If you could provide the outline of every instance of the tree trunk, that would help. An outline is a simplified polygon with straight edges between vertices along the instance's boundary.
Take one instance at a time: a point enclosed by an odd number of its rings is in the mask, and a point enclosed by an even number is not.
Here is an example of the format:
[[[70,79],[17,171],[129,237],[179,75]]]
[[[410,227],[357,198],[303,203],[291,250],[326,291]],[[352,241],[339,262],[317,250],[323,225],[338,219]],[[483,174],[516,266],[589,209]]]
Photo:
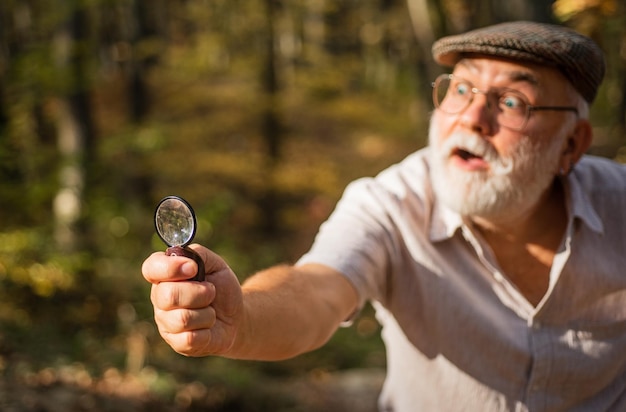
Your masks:
[[[266,185],[260,203],[264,218],[264,231],[271,236],[278,231],[279,202],[277,196],[274,180],[276,165],[280,157],[282,138],[282,131],[279,112],[279,92],[278,77],[276,65],[275,34],[275,17],[277,9],[277,0],[266,0],[266,38],[263,75],[262,80],[263,99],[262,124],[262,132],[267,151],[266,176]]]
[[[128,40],[132,47],[132,54],[129,59],[126,72],[128,81],[128,92],[130,112],[132,121],[136,123],[140,122],[147,114],[151,104],[149,91],[146,79],[146,75],[149,68],[155,63],[156,55],[151,52],[147,52],[144,43],[153,40],[157,35],[156,23],[152,17],[153,9],[160,6],[149,0],[132,0],[130,5],[129,32],[129,38]]]
[[[84,43],[87,39],[86,29],[87,25],[85,10],[80,7],[78,2],[72,2],[70,15],[66,24],[59,31],[55,42],[56,47],[55,51],[57,60],[69,80],[67,83],[69,87],[59,99],[58,124],[58,147],[60,154],[61,165],[59,179],[59,188],[54,201],[55,231],[55,239],[60,250],[66,252],[74,252],[84,248],[87,241],[85,225],[80,224],[84,214],[85,193],[90,177],[88,172],[93,166],[94,157],[93,152],[94,128],[92,118],[90,98],[87,87],[88,76]]]
[[[408,9],[419,50],[419,54],[416,63],[417,75],[419,79],[425,79],[417,84],[421,85],[421,90],[418,91],[420,95],[427,96],[430,94],[429,82],[433,80],[441,71],[437,64],[433,61],[431,52],[432,44],[441,33],[436,33],[431,18],[431,14],[429,9],[428,0],[407,0]]]

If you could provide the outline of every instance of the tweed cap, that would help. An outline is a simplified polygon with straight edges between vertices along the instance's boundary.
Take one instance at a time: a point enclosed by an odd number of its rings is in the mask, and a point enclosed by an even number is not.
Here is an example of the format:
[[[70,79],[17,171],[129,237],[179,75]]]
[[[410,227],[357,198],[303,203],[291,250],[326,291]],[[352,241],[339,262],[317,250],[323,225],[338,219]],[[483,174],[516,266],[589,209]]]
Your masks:
[[[436,62],[444,66],[452,67],[466,54],[482,54],[554,67],[561,71],[583,98],[590,103],[594,100],[605,73],[605,62],[603,53],[597,44],[589,38],[563,26],[524,21],[516,21],[485,27],[462,34],[445,37],[438,40],[433,44],[432,53]]]

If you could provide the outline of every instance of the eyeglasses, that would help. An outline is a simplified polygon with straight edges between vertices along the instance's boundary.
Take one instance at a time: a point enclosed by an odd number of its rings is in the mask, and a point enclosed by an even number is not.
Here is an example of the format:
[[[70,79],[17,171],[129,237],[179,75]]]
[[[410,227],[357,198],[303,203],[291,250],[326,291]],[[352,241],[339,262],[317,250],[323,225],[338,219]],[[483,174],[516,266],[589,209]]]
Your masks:
[[[492,88],[484,91],[477,88],[469,81],[451,74],[442,74],[432,83],[433,91],[433,101],[436,108],[448,114],[457,114],[465,110],[472,102],[477,93],[485,94],[487,98],[487,106],[495,115],[499,125],[515,131],[521,130],[525,127],[531,112],[548,110],[563,111],[572,111],[578,116],[578,108],[571,106],[534,106],[530,105],[526,96],[517,90],[505,88]]]

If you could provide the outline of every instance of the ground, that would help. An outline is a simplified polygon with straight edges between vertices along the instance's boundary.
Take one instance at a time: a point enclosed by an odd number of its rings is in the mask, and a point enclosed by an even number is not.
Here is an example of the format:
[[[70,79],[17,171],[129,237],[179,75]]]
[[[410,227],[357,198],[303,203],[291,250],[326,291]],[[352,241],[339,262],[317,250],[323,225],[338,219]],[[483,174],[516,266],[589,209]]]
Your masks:
[[[258,383],[251,396],[229,396],[224,389],[212,390],[200,384],[188,385],[176,394],[173,401],[167,401],[149,393],[137,379],[112,371],[99,380],[62,376],[45,371],[20,382],[4,379],[0,381],[0,411],[5,412],[178,412],[204,411],[227,412],[233,411],[246,412],[266,411],[283,412],[345,411],[358,412],[375,412],[377,399],[384,377],[384,371],[379,369],[360,369],[331,373],[315,373],[293,379],[272,380]]]

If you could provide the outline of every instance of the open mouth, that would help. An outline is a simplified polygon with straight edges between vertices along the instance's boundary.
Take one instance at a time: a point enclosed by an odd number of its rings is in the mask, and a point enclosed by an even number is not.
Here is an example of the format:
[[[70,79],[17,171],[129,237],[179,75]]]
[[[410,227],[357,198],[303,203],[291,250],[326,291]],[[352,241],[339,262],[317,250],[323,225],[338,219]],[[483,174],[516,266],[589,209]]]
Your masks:
[[[453,152],[452,154],[453,156],[457,156],[466,161],[469,161],[474,159],[478,159],[482,160],[482,156],[477,155],[466,150],[460,148],[456,148]]]
[[[489,162],[482,156],[462,148],[458,147],[452,151],[451,156],[456,159],[458,165],[467,170],[485,170],[488,166]]]

